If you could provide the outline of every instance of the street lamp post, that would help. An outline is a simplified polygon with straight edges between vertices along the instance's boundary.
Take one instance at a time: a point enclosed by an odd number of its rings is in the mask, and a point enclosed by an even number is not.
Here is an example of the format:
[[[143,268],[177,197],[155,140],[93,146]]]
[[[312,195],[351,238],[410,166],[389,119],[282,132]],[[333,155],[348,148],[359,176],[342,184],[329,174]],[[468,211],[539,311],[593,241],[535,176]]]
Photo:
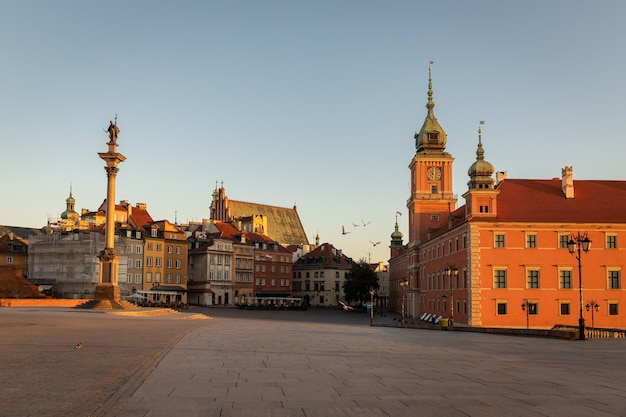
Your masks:
[[[529,329],[529,315],[531,304],[527,299],[524,299],[522,304],[521,307],[524,312],[525,310],[526,316],[526,328]]]
[[[592,328],[596,327],[595,326],[594,319],[594,311],[599,311],[599,304],[594,300],[590,300],[585,306],[587,311],[591,311],[592,319]]]
[[[374,288],[370,288],[369,292],[370,294],[370,325],[373,325],[374,313],[374,300],[375,290]]]
[[[576,235],[572,234],[567,244],[569,252],[576,255],[575,256],[578,262],[579,280],[579,301],[580,305],[579,316],[579,340],[585,340],[585,323],[583,313],[582,274],[581,253],[581,249],[586,253],[590,250],[591,242],[586,232],[581,235],[579,231]]]
[[[403,328],[405,325],[405,306],[406,292],[406,288],[409,284],[409,280],[404,280],[400,282],[400,284],[402,291],[402,310],[401,321]]]
[[[450,311],[451,315],[450,320],[449,327],[453,327],[454,317],[454,288],[456,285],[456,280],[460,271],[454,266],[449,266],[443,271],[449,278],[451,294],[450,305]],[[454,285],[452,284],[454,279]]]

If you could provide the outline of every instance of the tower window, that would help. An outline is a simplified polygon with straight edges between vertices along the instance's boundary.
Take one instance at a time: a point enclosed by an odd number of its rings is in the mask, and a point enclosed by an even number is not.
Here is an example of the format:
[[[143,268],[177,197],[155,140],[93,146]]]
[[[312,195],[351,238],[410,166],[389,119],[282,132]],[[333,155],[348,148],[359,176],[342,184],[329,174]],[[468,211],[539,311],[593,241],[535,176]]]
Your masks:
[[[438,139],[438,133],[434,132],[430,132],[432,133],[428,133],[428,140],[431,141],[437,141]]]
[[[438,189],[437,185],[431,185],[431,194],[436,194],[438,193]]]

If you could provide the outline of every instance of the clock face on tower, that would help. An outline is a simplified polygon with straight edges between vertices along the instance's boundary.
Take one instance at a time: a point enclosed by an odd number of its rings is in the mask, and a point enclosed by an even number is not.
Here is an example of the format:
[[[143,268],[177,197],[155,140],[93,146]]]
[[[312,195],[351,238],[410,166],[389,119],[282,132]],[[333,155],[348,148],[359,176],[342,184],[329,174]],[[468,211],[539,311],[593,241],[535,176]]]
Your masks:
[[[439,180],[441,177],[441,170],[438,168],[434,167],[430,167],[427,171],[427,178],[430,180]]]

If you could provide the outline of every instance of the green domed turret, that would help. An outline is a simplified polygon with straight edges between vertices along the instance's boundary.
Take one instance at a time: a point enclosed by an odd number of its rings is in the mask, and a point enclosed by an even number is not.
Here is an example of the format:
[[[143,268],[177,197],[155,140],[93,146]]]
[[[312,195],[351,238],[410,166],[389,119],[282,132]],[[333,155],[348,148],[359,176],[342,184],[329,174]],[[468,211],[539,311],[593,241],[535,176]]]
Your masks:
[[[481,139],[482,129],[479,127],[478,131],[479,139],[478,147],[476,153],[476,161],[472,164],[468,170],[468,175],[470,179],[468,186],[470,190],[475,189],[494,189],[494,179],[491,177],[495,170],[492,164],[484,160],[484,151]]]

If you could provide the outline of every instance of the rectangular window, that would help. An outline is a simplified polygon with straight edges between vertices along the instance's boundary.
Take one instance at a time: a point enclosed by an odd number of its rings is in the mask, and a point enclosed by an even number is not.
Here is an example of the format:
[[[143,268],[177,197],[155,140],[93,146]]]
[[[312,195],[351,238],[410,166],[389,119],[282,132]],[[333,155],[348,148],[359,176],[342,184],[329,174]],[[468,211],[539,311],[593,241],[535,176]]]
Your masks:
[[[148,246],[148,250],[153,250],[153,243],[149,242],[147,246]]]
[[[497,305],[497,315],[506,315],[507,313],[507,303],[505,302],[498,302]]]
[[[169,273],[167,275],[167,283],[170,284],[172,283],[172,275],[173,274]]]
[[[176,249],[176,254],[179,254],[179,256],[182,252],[182,250],[180,246],[177,246]]]
[[[568,234],[560,234],[559,236],[559,240],[558,247],[562,249],[568,249],[568,244],[570,237],[570,235]]]
[[[155,275],[155,282],[160,283],[161,281],[161,273],[159,272],[158,271]]]
[[[129,283],[132,283],[132,274],[127,274],[127,281],[125,282]]]
[[[168,245],[167,248],[167,252],[168,254],[172,254],[173,252],[173,247],[170,245]]]
[[[619,308],[618,303],[612,302],[611,304],[611,301],[608,305],[609,314],[610,316],[614,316],[619,315]]]
[[[136,284],[140,284],[141,282],[141,274],[135,274],[135,282]]]
[[[431,194],[436,194],[438,193],[438,189],[437,185],[431,185]]]
[[[181,276],[180,274],[176,274],[176,284],[180,284],[181,282]]]
[[[527,234],[526,237],[526,247],[529,248],[537,248],[537,234]]]
[[[507,288],[506,275],[507,271],[502,269],[498,270],[494,270],[494,288]]]
[[[157,237],[158,230],[156,229],[151,229],[151,237]]]
[[[527,288],[530,288],[535,289],[540,288],[540,283],[539,281],[540,277],[539,270],[528,270],[527,273]]]
[[[572,271],[570,270],[560,270],[559,273],[559,287],[562,289],[571,289],[572,287]]]
[[[146,281],[147,283],[151,283],[152,281],[152,274],[153,273],[150,272],[146,273]]]
[[[13,264],[13,257],[11,256],[7,256],[7,264]]]
[[[147,266],[151,267],[153,263],[153,258],[151,257],[147,257],[146,260],[146,266]]]
[[[141,254],[142,252],[142,246],[137,245],[135,249],[136,249],[136,254]]]
[[[620,271],[618,270],[611,270],[613,271],[608,271],[608,288],[611,289],[619,289],[621,288]]]
[[[167,259],[167,268],[172,268],[173,266],[173,260],[171,259]]]
[[[135,260],[135,267],[136,269],[140,269],[142,266],[142,261],[140,260]]]
[[[157,257],[156,260],[156,267],[161,267],[162,263],[162,259],[159,257]]]
[[[505,246],[505,234],[496,234],[495,237],[495,247],[498,248],[504,248]]]
[[[157,243],[156,246],[156,251],[161,251],[162,249],[162,245],[161,243]]]
[[[609,249],[616,249],[617,247],[617,235],[607,235],[606,238],[606,248]]]
[[[537,315],[538,313],[538,303],[534,302],[530,302],[529,304],[528,302],[528,314],[531,315]]]
[[[560,314],[563,315],[570,315],[570,303],[568,302],[566,303],[561,303],[560,306]]]

